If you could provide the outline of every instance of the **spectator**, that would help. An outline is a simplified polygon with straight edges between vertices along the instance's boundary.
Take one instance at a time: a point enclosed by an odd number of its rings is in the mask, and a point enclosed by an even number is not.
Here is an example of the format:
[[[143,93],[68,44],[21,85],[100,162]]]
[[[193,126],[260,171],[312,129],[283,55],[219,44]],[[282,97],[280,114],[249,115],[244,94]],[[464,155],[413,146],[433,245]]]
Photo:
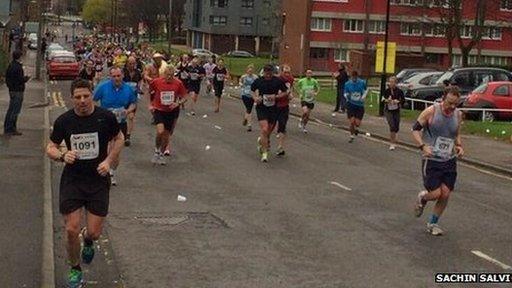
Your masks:
[[[21,111],[25,87],[25,83],[31,78],[29,76],[25,76],[20,59],[22,55],[21,51],[17,50],[12,53],[13,60],[9,65],[6,72],[6,83],[9,90],[10,101],[4,122],[4,135],[9,135],[14,136],[21,135],[23,134],[17,130],[17,118]]]
[[[340,63],[339,66],[339,70],[332,75],[336,79],[337,83],[337,93],[336,104],[335,108],[333,112],[334,117],[336,112],[344,113],[346,108],[346,99],[344,96],[344,92],[345,84],[349,79],[349,77],[347,73],[344,65]]]
[[[403,91],[396,86],[397,78],[393,76],[389,80],[389,88],[386,89],[382,101],[385,102],[385,112],[387,121],[389,125],[391,145],[390,144],[389,150],[395,150],[397,141],[397,134],[399,130],[400,124],[400,106],[404,101],[405,97]]]

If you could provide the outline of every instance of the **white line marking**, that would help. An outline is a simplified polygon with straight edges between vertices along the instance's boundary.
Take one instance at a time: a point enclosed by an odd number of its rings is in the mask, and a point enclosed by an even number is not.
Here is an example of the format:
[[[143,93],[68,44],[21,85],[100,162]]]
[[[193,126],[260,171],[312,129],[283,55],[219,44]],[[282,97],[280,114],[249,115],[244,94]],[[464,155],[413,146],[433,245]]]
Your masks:
[[[337,182],[332,181],[328,183],[330,183],[330,184],[338,187],[347,191],[352,191],[352,189]]]
[[[480,251],[476,250],[472,250],[471,252],[475,255],[484,259],[488,261],[501,267],[502,269],[507,270],[512,270],[512,267],[501,262],[485,254]]]

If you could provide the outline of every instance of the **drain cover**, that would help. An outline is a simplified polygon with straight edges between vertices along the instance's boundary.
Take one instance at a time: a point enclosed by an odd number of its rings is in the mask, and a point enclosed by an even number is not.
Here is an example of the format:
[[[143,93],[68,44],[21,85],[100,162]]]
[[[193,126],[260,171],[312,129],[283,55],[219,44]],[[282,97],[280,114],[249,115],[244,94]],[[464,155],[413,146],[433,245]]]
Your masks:
[[[176,226],[186,224],[186,226],[191,226],[194,228],[201,229],[224,228],[229,228],[226,222],[219,217],[209,212],[187,212],[183,213],[176,213],[170,216],[141,216],[134,218],[144,224],[152,224],[160,226]]]
[[[169,225],[177,225],[181,224],[185,222],[190,219],[186,216],[170,217],[163,216],[159,216],[161,217],[136,217],[136,219],[143,223],[148,224]]]

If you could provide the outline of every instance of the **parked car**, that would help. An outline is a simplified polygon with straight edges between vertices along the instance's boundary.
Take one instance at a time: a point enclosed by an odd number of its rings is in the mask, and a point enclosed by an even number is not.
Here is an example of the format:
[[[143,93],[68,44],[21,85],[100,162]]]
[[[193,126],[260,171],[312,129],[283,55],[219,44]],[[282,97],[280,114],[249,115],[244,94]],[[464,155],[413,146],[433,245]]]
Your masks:
[[[397,86],[403,90],[405,91],[411,89],[412,89],[429,86],[436,83],[434,82],[444,73],[442,72],[422,72],[414,75],[408,78],[404,81],[403,82],[398,84]]]
[[[483,83],[487,83],[495,81],[512,81],[512,74],[508,71],[500,68],[482,67],[471,67],[467,68],[459,68],[451,69],[441,75],[435,84],[431,86],[412,89],[408,90],[405,97],[428,101],[435,101],[443,96],[445,85],[444,86],[445,81],[450,83],[459,87],[462,96],[459,103],[459,107],[461,107],[468,94]],[[415,109],[424,109],[426,105],[423,104],[415,105]],[[412,101],[406,101],[404,107],[410,107]]]
[[[46,50],[46,59],[49,60],[49,55],[54,51],[64,51],[65,49],[60,44],[56,43],[52,43],[50,44],[49,44]]]
[[[512,82],[504,81],[484,83],[471,92],[463,104],[463,108],[479,108],[502,109],[512,109]],[[485,112],[485,119],[488,121],[493,121],[497,119],[506,120],[512,120],[512,112]],[[479,120],[482,119],[482,112],[478,111],[465,111],[466,118]]]
[[[80,65],[73,53],[69,54],[64,53],[62,54],[57,54],[49,61],[47,70],[48,72],[49,79],[64,78],[69,78],[73,79],[79,76]]]
[[[198,57],[202,59],[207,59],[213,56],[215,56],[218,60],[219,56],[218,55],[206,49],[197,48],[192,50],[192,54],[194,57]]]
[[[397,83],[400,83],[412,76],[419,73],[426,72],[436,72],[436,70],[435,69],[427,68],[407,68],[402,70],[396,75],[397,81]]]
[[[36,33],[30,33],[27,39],[28,45],[27,47],[34,50],[37,49],[37,44],[38,38]]]
[[[246,51],[238,50],[234,50],[227,53],[227,56],[233,57],[246,58],[253,58],[254,56],[254,55]]]

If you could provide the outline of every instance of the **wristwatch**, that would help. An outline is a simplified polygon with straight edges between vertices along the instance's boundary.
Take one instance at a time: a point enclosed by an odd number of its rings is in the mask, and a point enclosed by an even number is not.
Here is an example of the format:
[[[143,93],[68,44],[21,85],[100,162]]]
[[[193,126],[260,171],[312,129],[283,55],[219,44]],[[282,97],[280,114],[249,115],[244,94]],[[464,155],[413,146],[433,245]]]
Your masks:
[[[60,155],[58,159],[57,160],[61,162],[64,162],[64,158],[66,153],[64,153],[60,152]]]

